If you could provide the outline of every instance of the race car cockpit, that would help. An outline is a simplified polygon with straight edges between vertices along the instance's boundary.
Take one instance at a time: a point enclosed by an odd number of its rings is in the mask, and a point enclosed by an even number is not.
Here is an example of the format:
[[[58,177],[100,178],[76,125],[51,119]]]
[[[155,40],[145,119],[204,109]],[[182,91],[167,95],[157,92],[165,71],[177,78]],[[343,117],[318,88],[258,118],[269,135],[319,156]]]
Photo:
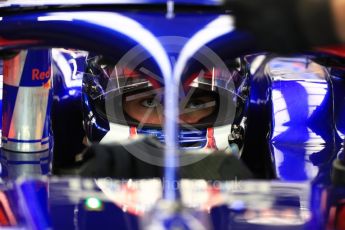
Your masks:
[[[0,170],[2,180],[0,187],[0,227],[39,229],[93,229],[97,227],[127,229],[273,229],[278,226],[284,229],[322,228],[327,225],[338,228],[341,224],[343,190],[333,189],[331,174],[332,162],[341,157],[345,126],[342,118],[344,113],[344,58],[324,50],[301,50],[297,53],[281,54],[262,49],[253,35],[236,27],[236,18],[218,1],[106,1],[96,2],[91,0],[66,2],[57,0],[40,2],[8,1],[0,4],[0,51],[3,79]]]

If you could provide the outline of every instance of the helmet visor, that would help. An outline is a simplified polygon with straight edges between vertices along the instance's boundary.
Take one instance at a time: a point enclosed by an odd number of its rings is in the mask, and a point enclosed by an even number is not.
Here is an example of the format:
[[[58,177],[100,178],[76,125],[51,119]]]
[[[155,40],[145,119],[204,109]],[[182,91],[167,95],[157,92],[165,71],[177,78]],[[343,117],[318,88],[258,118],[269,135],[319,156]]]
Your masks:
[[[92,103],[95,108],[97,113],[110,122],[142,127],[146,126],[155,127],[162,127],[164,116],[164,85],[163,78],[159,75],[142,67],[135,69],[130,69],[126,67],[114,65],[99,65],[97,71],[90,71],[84,74],[84,86]],[[179,122],[182,126],[205,127],[218,126],[232,123],[234,119],[238,102],[242,100],[237,91],[238,86],[238,82],[241,77],[238,71],[214,67],[210,69],[197,68],[193,67],[185,71],[181,79],[179,102],[180,109]]]

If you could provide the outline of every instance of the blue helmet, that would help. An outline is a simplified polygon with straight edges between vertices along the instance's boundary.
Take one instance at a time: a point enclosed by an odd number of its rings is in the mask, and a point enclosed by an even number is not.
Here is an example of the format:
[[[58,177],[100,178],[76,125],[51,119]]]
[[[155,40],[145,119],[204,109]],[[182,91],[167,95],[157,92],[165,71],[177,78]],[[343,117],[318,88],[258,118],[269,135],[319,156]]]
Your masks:
[[[133,65],[121,62],[113,57],[109,58],[101,55],[90,55],[87,59],[87,68],[83,78],[82,95],[84,118],[84,126],[88,141],[105,143],[110,142],[124,143],[128,140],[145,135],[154,136],[164,144],[163,124],[164,116],[163,109],[164,87],[170,87],[164,85],[162,78],[154,61],[149,57],[139,64]],[[177,138],[181,148],[195,151],[210,152],[217,150],[232,152],[231,144],[236,143],[240,148],[243,136],[244,111],[248,90],[246,74],[241,66],[241,59],[224,60],[220,66],[215,63],[207,66],[197,60],[191,60],[183,73],[180,86],[180,118],[179,122],[180,130]]]

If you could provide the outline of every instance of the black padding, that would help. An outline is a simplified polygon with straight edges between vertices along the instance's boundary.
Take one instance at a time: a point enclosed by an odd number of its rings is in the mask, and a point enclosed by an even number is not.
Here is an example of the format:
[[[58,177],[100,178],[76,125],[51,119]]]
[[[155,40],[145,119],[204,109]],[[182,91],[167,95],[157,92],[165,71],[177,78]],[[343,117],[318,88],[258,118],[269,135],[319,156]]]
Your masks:
[[[137,158],[126,150],[134,146],[130,146],[130,147],[117,144],[107,145],[95,144],[86,151],[85,157],[86,161],[82,166],[79,175],[87,177],[108,177],[120,179],[128,179],[163,178],[163,168],[158,166],[147,163]],[[184,154],[188,154],[191,159],[195,158],[199,160],[195,163],[181,167],[180,170],[180,174],[182,178],[196,179],[217,180],[247,179],[252,178],[252,174],[244,164],[236,157],[225,153],[217,152],[201,157],[202,153],[181,153]],[[150,140],[148,138],[140,142],[137,141],[128,145],[137,145],[142,146],[142,143]],[[163,150],[161,148],[159,153],[163,154]]]
[[[246,179],[253,178],[252,174],[246,166],[235,156],[227,154],[220,152],[215,152],[217,153],[208,154],[208,156],[197,162],[189,165],[181,167],[180,173],[182,178],[194,179],[217,180],[241,180]]]
[[[260,48],[269,51],[281,53],[292,53],[307,50],[313,46],[330,45],[339,44],[339,40],[337,39],[330,7],[330,0],[226,0],[226,6],[231,12],[235,16],[236,28],[242,30],[249,32],[254,35]]]
[[[345,166],[344,162],[339,159],[335,159],[333,162],[331,176],[332,184],[336,186],[345,186]]]

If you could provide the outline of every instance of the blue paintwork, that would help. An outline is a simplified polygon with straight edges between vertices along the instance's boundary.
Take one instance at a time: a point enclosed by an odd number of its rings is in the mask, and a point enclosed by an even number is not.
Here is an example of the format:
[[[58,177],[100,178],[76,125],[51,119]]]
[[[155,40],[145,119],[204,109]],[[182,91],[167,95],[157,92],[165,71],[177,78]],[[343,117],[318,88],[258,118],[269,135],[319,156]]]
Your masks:
[[[309,97],[307,85],[316,84],[312,82],[301,84],[300,80],[293,80],[284,82],[272,81],[261,66],[250,78],[251,89],[250,94],[248,122],[248,137],[242,157],[244,161],[256,162],[251,169],[262,178],[274,178],[278,175],[281,180],[298,180],[315,179],[314,184],[304,183],[311,188],[311,197],[309,210],[312,214],[312,219],[301,224],[298,228],[323,229],[328,217],[321,214],[321,197],[324,191],[323,184],[328,184],[329,162],[338,150],[339,139],[335,131],[341,136],[345,131],[341,119],[343,111],[342,103],[336,104],[334,114],[330,106],[335,98],[342,98],[341,88],[344,83],[340,78],[331,76],[324,82],[318,82],[324,90],[321,99],[314,109],[312,114],[307,114],[310,102],[304,98]],[[21,208],[24,204],[27,209],[18,225],[24,225],[32,228],[43,229],[50,226],[60,229],[75,229],[74,214],[77,209],[77,221],[81,229],[94,229],[100,226],[98,221],[108,221],[110,228],[112,223],[121,228],[138,229],[138,217],[122,212],[120,208],[110,203],[105,204],[106,209],[99,213],[86,211],[82,203],[83,199],[71,201],[65,197],[60,197],[62,189],[68,191],[68,183],[56,185],[52,180],[48,187],[52,195],[48,197],[46,182],[30,180],[16,186],[13,192],[21,194],[22,199]],[[65,12],[51,21],[37,21],[38,17],[50,15],[46,13],[38,13],[4,17],[0,24],[0,37],[11,39],[40,39],[34,46],[46,45],[55,46],[70,46],[94,51],[99,53],[112,54],[115,50],[122,52],[137,43],[130,39],[126,39],[127,43],[123,45],[123,50],[119,50],[115,38],[123,40],[124,36],[115,31],[100,25],[93,24],[93,19],[68,21],[66,18],[75,16],[75,12]],[[171,35],[190,36],[215,17],[215,15],[198,16],[197,20],[194,15],[179,15],[173,20],[165,19],[165,14],[138,14],[128,13],[128,17],[134,19],[142,24],[156,36]],[[211,210],[211,220],[216,229],[228,229],[232,226],[239,228],[243,227],[255,229],[274,229],[276,226],[257,226],[244,221],[238,223],[236,217],[243,215],[248,210],[231,208],[227,205],[221,204]],[[282,123],[288,128],[277,135],[278,123],[272,116],[272,110],[279,104],[271,99],[272,91],[279,91],[286,101],[296,102],[295,106],[286,108],[292,121],[288,123]],[[228,36],[229,50],[233,56],[246,53],[249,49],[253,51],[252,47],[244,45],[251,38],[237,31]],[[274,207],[291,207],[300,211],[300,200],[294,195],[283,197],[276,194],[266,194],[265,198],[277,200],[272,203]],[[314,142],[321,148],[309,155],[305,158],[310,146],[303,145],[311,139],[309,129],[320,137]],[[328,195],[330,206],[343,197],[344,193],[340,192],[336,196]],[[66,94],[70,98],[75,98],[66,91],[60,91],[58,86],[55,93],[63,98]],[[283,154],[284,160],[278,163],[277,156],[278,150]],[[96,15],[100,18],[110,16],[102,11]],[[69,195],[81,194],[84,190],[81,188]],[[299,146],[295,147],[287,146],[292,142]],[[246,195],[256,195],[257,189]],[[215,41],[213,45],[218,46],[222,41]],[[265,155],[262,149],[273,155]],[[267,136],[268,131],[272,131],[272,136]],[[54,199],[62,198],[57,204]],[[318,175],[309,172],[310,168]],[[320,126],[319,118],[324,121]],[[18,202],[12,197],[13,204]],[[335,87],[333,93],[331,82]],[[287,229],[292,226],[282,226]],[[8,107],[4,102],[4,109]],[[249,67],[252,62],[248,60]],[[334,91],[337,96],[333,96]]]
[[[183,149],[195,149],[200,149],[205,147],[207,142],[207,133],[206,129],[192,131],[194,130],[182,130],[184,129],[180,130],[179,129],[178,142],[182,148]],[[160,141],[164,144],[164,134],[162,130],[160,129],[146,128],[142,128],[137,130],[137,133],[145,135],[154,136]]]
[[[113,0],[107,1],[109,0],[92,1],[94,0],[79,1],[73,0],[68,2],[56,0],[51,0],[41,1],[38,3],[34,1],[30,2],[23,0],[25,1],[20,1],[8,2],[1,4],[0,3],[0,7],[5,7],[3,8],[10,7],[14,8],[17,7],[22,7],[20,8],[28,7],[46,5],[81,5],[85,4],[86,5],[90,4],[103,5],[109,4],[110,5],[132,4],[133,5],[140,4],[149,5],[153,4],[157,5],[166,5],[168,0]],[[224,1],[218,0],[174,0],[174,5],[182,5],[203,6],[221,6]]]
[[[53,83],[54,90],[54,94],[57,100],[62,100],[67,99],[70,97],[80,97],[81,93],[82,81],[83,74],[85,71],[86,55],[88,54],[82,52],[72,51],[60,49],[55,49],[52,51],[53,55],[53,63],[54,85]]]
[[[345,135],[345,123],[344,119],[342,119],[345,115],[345,106],[343,98],[345,98],[345,93],[343,89],[345,85],[345,83],[343,77],[345,73],[345,69],[339,69],[333,68],[330,73],[332,77],[332,81],[333,85],[335,103],[334,106],[335,112],[334,110],[335,116],[335,126],[337,133],[341,139],[344,139]]]
[[[9,172],[19,167],[27,167],[34,166],[35,170],[45,175],[50,172],[50,166],[52,155],[52,151],[53,141],[51,137],[51,125],[50,118],[51,102],[53,94],[51,88],[51,54],[49,50],[45,49],[38,49],[34,50],[29,50],[26,54],[25,59],[20,63],[16,63],[16,65],[10,68],[18,68],[18,76],[12,76],[19,81],[14,81],[10,84],[4,83],[4,111],[3,109],[4,126],[2,132],[3,151],[1,153],[1,159],[3,166],[1,173],[2,176],[11,176]],[[40,88],[46,91],[47,95],[47,104],[41,107],[37,106],[37,111],[25,114],[27,108],[22,109],[19,107],[24,99],[34,104],[38,102],[34,99],[41,99],[35,94],[30,95],[34,98],[27,98],[19,97],[17,93],[22,88],[35,90],[36,88]],[[28,116],[27,121],[34,121],[37,116],[41,116],[46,120],[40,120],[36,122],[38,126],[41,136],[38,136],[29,131],[23,135],[18,131],[16,126],[10,128],[15,108],[17,113],[15,116]],[[37,142],[41,148],[27,148],[25,153],[31,155],[42,153],[42,157],[31,157],[29,161],[26,157],[14,159],[7,155],[9,150],[14,155],[18,151],[12,146],[24,143],[32,144]]]
[[[331,207],[335,205],[344,195],[344,189],[335,188],[321,189],[317,193],[310,183],[285,183],[279,182],[241,181],[237,185],[229,183],[217,183],[218,195],[229,196],[237,199],[226,199],[216,205],[211,205],[209,213],[202,211],[198,208],[190,209],[188,202],[184,203],[185,209],[182,214],[175,214],[170,217],[164,215],[165,209],[155,211],[156,207],[152,210],[147,210],[143,213],[149,217],[153,215],[164,219],[163,224],[168,225],[178,223],[186,229],[191,226],[185,225],[187,219],[191,220],[192,216],[196,217],[204,226],[208,223],[213,229],[278,229],[324,229],[327,219],[322,216],[327,216]],[[111,202],[96,186],[95,181],[75,179],[60,179],[55,178],[48,180],[28,180],[24,182],[17,181],[14,188],[6,190],[7,197],[13,205],[20,204],[24,215],[14,212],[17,219],[17,226],[28,227],[32,229],[45,229],[49,227],[56,229],[97,229],[102,223],[102,229],[139,229],[142,224],[147,224],[147,220],[142,222],[138,215],[125,211],[124,204]],[[212,189],[194,188],[194,191],[183,191],[182,196],[194,194],[196,203],[203,205],[197,197],[204,196],[215,196],[216,194],[209,193]],[[87,197],[98,197],[102,202],[101,209],[91,210],[86,207],[84,202]],[[309,201],[309,191],[314,195],[313,202]],[[326,198],[324,207],[320,206],[321,200]],[[108,185],[122,182],[120,181],[109,181]],[[19,194],[20,200],[14,200],[15,194]],[[114,193],[121,191],[121,187],[114,189]],[[330,196],[322,196],[326,191]],[[141,192],[139,188],[132,191]],[[255,187],[256,194],[252,193]],[[148,207],[153,204],[147,203]],[[273,219],[266,219],[268,216]],[[146,181],[140,183],[150,183]],[[150,218],[149,222],[154,221]]]
[[[20,197],[22,201],[22,205],[28,226],[33,229],[42,230],[51,227],[51,219],[49,215],[47,207],[48,207],[48,190],[47,183],[43,181],[27,180],[18,186],[18,192]]]
[[[59,153],[60,154],[54,154],[54,168],[65,167],[71,167],[75,162],[75,156],[85,148],[82,141],[85,135],[82,123],[81,95],[82,79],[82,73],[84,72],[85,64],[85,56],[83,53],[70,51],[61,49],[56,49],[52,51],[53,55],[53,94],[54,94],[52,106],[52,121],[54,137],[54,152]],[[67,113],[64,111],[71,111]]]
[[[335,140],[333,105],[333,89],[330,83],[330,74],[324,73],[321,77],[315,71],[306,69],[310,61],[304,57],[299,58],[273,59],[268,65],[271,70],[272,86],[272,106],[273,106],[271,143],[275,161],[276,172],[278,177],[284,180],[309,180],[315,178],[318,173],[318,169],[333,158],[338,149]],[[280,73],[274,76],[274,71]]]
[[[271,88],[271,82],[269,78],[265,73],[265,61],[256,71],[251,74],[249,85],[250,85],[250,93],[247,108],[248,112],[247,119],[248,123],[247,126],[245,142],[243,152],[241,157],[246,163],[256,177],[261,178],[275,178],[274,168],[274,161],[270,153],[270,148],[268,144],[268,140],[267,133],[268,133],[272,118],[270,113],[271,109],[271,102],[270,98]],[[252,55],[246,58],[248,67],[249,69],[257,55]]]
[[[3,80],[2,78],[1,80],[0,83],[0,90],[1,88],[0,92],[1,94],[0,109],[2,115],[2,103],[3,87]],[[3,78],[3,74],[2,75],[3,71],[3,62],[1,59],[0,64],[0,76],[2,76],[2,77]],[[2,118],[0,121],[0,128],[2,131]]]
[[[80,203],[75,204],[71,202],[62,203],[58,204],[54,204],[50,205],[50,214],[52,217],[52,225],[53,229],[75,230],[75,226],[79,226],[79,229],[90,229],[90,230],[99,228],[101,222],[102,229],[114,229],[115,226],[118,229],[139,229],[138,222],[138,217],[128,213],[124,213],[121,209],[110,202],[103,202],[103,211],[90,211],[84,208],[84,200],[80,200]],[[65,216],[64,220],[61,219],[62,216]]]
[[[272,106],[278,108],[283,108],[278,111],[282,115],[276,114],[272,115],[272,135],[271,139],[273,152],[280,162],[275,162],[276,169],[281,179],[294,180],[313,180],[316,185],[326,185],[330,184],[330,179],[331,163],[340,152],[342,143],[344,126],[342,118],[344,114],[344,106],[343,102],[344,94],[343,90],[344,84],[344,71],[342,67],[333,67],[327,69],[323,79],[313,77],[313,73],[300,74],[289,80],[283,80],[277,79],[272,85],[272,89],[276,94],[276,102],[272,101]],[[298,72],[301,64],[291,62]],[[325,55],[319,53],[320,56]]]
[[[18,90],[18,87],[11,86],[6,84],[3,84],[3,93],[4,97],[8,97],[10,99],[8,100],[4,100],[2,104],[3,112],[4,110],[5,117],[3,117],[3,120],[10,121],[12,114],[13,113],[16,99]],[[10,126],[10,122],[4,122],[3,126],[2,127],[2,135],[3,135],[7,136],[9,132]]]
[[[19,86],[28,87],[33,87],[42,86],[47,83],[50,78],[50,73],[47,77],[45,74],[42,78],[40,77],[37,78],[33,77],[34,73],[33,74],[34,70],[39,70],[39,72],[35,75],[38,75],[43,72],[45,73],[46,72],[50,70],[49,63],[53,62],[51,61],[51,55],[47,55],[47,50],[33,50],[27,53],[27,59],[31,61],[26,61],[23,68],[23,76],[20,80]]]
[[[101,117],[95,117],[92,112],[93,111],[94,111],[93,105],[88,101],[90,100],[87,94],[83,93],[85,94],[82,94],[83,99],[82,102],[82,106],[83,114],[89,114],[92,116],[85,116],[83,117],[84,121],[84,127],[86,135],[88,135],[89,140],[93,142],[99,142],[106,134],[109,130],[109,122]]]

